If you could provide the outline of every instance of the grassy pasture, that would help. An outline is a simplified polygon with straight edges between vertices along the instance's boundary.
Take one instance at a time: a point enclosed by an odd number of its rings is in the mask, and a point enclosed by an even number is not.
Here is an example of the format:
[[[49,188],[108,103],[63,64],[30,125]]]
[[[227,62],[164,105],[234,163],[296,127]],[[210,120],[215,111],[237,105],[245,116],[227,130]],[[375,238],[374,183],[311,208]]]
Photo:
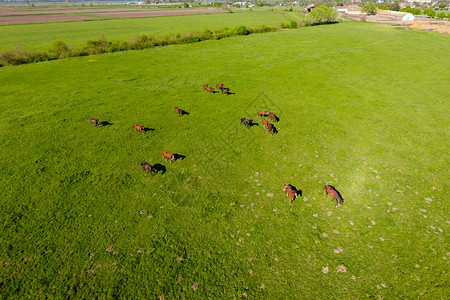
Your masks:
[[[51,23],[8,25],[0,26],[0,51],[13,49],[17,45],[22,45],[25,49],[40,50],[47,50],[56,41],[60,40],[75,47],[83,45],[89,40],[97,39],[100,35],[104,35],[110,40],[120,40],[129,41],[137,35],[145,34],[149,36],[154,36],[171,33],[184,33],[195,30],[203,30],[207,28],[212,30],[243,25],[253,27],[264,25],[269,26],[275,26],[282,22],[288,23],[292,20],[301,21],[301,14],[282,11],[260,11],[243,11],[231,13],[204,15],[168,16],[162,17],[119,19],[101,20],[77,22]],[[90,16],[101,16],[101,14],[90,13]]]
[[[35,298],[76,296],[80,298],[239,298],[243,296],[255,298],[412,298],[445,299],[448,295],[449,240],[448,178],[448,60],[443,62],[450,47],[448,36],[437,33],[401,30],[375,24],[345,23],[153,49],[69,59],[0,69],[0,197],[0,292],[4,298]],[[261,123],[254,113],[260,109],[272,110],[279,115],[278,134],[271,136],[259,125],[248,129],[238,124],[243,116]],[[343,194],[344,206],[337,209],[321,190],[325,184],[332,184]],[[207,94],[201,87],[203,83],[224,83],[235,95]],[[291,183],[304,192],[292,205],[282,192],[283,183]],[[139,162],[164,165],[167,171],[152,177],[141,172]],[[162,150],[187,156],[171,164],[162,160]],[[97,128],[87,122],[91,116],[113,124]],[[133,131],[133,123],[156,129],[143,134]],[[180,118],[172,111],[175,105],[191,113]]]

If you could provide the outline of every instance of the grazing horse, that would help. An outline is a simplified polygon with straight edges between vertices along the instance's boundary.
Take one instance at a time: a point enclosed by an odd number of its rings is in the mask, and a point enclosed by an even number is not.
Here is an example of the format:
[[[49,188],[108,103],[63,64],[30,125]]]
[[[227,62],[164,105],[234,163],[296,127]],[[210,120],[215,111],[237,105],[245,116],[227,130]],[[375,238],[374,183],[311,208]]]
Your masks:
[[[216,84],[216,87],[221,90],[224,88],[224,84]]]
[[[278,118],[274,113],[270,112],[269,112],[268,116],[275,122],[278,122]]]
[[[224,94],[228,95],[230,93],[230,89],[226,88],[221,88],[222,94]]]
[[[276,129],[272,123],[271,125],[270,121],[267,125],[267,128],[269,132],[273,135],[276,131]]]
[[[206,91],[210,92],[214,92],[213,89],[213,87],[209,87],[208,84],[204,84],[203,86]]]
[[[247,127],[252,127],[250,126],[254,125],[253,120],[250,120],[245,118],[241,118],[241,125],[243,124]]]
[[[146,162],[142,162],[141,165],[143,169],[143,171],[147,171],[147,174],[149,171],[152,176],[157,172],[156,169]]]
[[[180,117],[183,113],[183,110],[176,107],[175,106],[174,110]]]
[[[169,159],[170,163],[171,163],[174,158],[174,154],[166,152],[161,153],[163,154],[163,158],[166,160]]]
[[[330,194],[336,202],[336,208],[338,205],[338,199],[339,201],[339,206],[342,206],[344,201],[341,196],[339,192],[332,186],[331,185],[327,185],[322,189],[325,190],[326,197]]]
[[[268,111],[257,111],[257,115],[261,117],[265,117],[267,115]]]
[[[98,119],[90,118],[89,121],[96,127],[98,127],[99,121]]]
[[[289,195],[290,201],[291,204],[297,196],[298,194],[298,192],[295,187],[294,187],[290,184],[286,184],[284,185],[285,189],[284,188],[285,195]]]
[[[267,120],[265,119],[262,119],[262,121],[265,127],[267,128],[269,125],[267,125],[271,123]]]
[[[133,125],[133,127],[134,127],[136,131],[140,131],[142,133],[145,127],[141,125]]]

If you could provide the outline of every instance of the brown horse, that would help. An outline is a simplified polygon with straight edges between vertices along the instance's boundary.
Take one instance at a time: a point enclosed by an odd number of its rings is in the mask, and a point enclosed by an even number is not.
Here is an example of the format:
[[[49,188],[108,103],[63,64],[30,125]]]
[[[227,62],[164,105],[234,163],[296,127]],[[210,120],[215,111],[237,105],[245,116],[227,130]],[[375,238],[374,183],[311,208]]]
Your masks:
[[[90,118],[89,121],[96,127],[98,127],[99,121],[98,119]]]
[[[157,172],[156,169],[149,164],[145,162],[142,162],[141,165],[143,169],[143,171],[147,171],[147,174],[149,171],[152,176]]]
[[[174,110],[180,117],[183,113],[183,110],[180,109],[176,107],[175,106]]]
[[[142,133],[144,131],[145,127],[141,125],[133,125],[133,127],[134,127],[136,131],[140,131]]]
[[[174,158],[174,154],[167,152],[163,152],[162,155],[163,153],[163,157],[166,161],[167,159],[171,162],[170,163],[172,162]]]
[[[265,117],[267,115],[268,111],[257,111],[257,115],[261,117]]]
[[[331,185],[327,185],[322,189],[325,190],[326,197],[330,194],[336,202],[336,208],[338,205],[338,199],[339,201],[339,206],[342,206],[344,201],[341,196],[339,192],[332,186]]]
[[[286,184],[284,185],[285,189],[284,188],[285,195],[289,195],[290,201],[291,204],[297,196],[298,194],[298,192],[295,187],[294,187],[290,184]]]
[[[271,123],[267,120],[265,119],[262,119],[262,121],[265,127],[267,128],[269,126],[267,125]]]
[[[224,84],[216,84],[216,86],[217,88],[222,90],[224,88]]]
[[[278,118],[274,113],[270,112],[269,112],[268,116],[275,122],[278,122],[279,119]]]
[[[209,87],[208,84],[204,84],[203,86],[206,91],[210,92],[214,92],[213,87]]]
[[[271,125],[270,121],[267,125],[267,128],[270,134],[271,132],[272,136],[276,131],[276,129],[272,123]]]

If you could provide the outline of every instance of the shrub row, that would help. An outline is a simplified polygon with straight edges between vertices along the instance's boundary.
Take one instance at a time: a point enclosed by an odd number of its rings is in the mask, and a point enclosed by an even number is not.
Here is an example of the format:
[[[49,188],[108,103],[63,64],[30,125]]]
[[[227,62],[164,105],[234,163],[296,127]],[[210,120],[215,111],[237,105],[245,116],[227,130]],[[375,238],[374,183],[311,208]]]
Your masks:
[[[15,65],[53,60],[71,57],[85,56],[106,53],[116,52],[130,50],[137,50],[179,44],[186,44],[215,39],[217,40],[222,38],[260,33],[277,31],[279,27],[268,27],[263,25],[259,28],[249,28],[245,26],[239,26],[232,28],[225,28],[217,30],[213,32],[207,29],[202,32],[194,31],[183,34],[167,34],[162,36],[152,37],[145,35],[136,36],[130,42],[122,41],[108,41],[106,37],[102,36],[95,40],[88,40],[85,45],[79,48],[70,47],[62,41],[55,41],[48,51],[38,51],[26,50],[20,45],[14,49],[9,51],[0,52],[0,66]]]
[[[395,10],[410,13],[414,15],[424,15],[432,17],[445,18],[450,18],[450,13],[446,14],[443,12],[437,13],[434,9],[430,8],[428,8],[422,11],[420,8],[411,8],[410,6],[406,6],[405,8],[400,9],[400,7],[399,6],[397,10],[397,6],[391,6],[384,5],[380,6],[380,9],[389,10]]]

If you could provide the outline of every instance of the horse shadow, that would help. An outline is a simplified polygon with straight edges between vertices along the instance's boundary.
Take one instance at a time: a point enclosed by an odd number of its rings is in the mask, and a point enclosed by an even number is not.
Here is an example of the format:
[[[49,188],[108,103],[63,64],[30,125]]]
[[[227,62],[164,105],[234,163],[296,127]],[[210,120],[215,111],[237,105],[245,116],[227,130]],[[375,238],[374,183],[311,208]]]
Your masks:
[[[166,171],[166,167],[163,165],[158,163],[154,165],[153,164],[153,168],[157,171],[155,172],[163,172],[160,174],[164,174]]]
[[[181,154],[176,153],[172,154],[174,155],[174,160],[176,161],[180,159],[183,160],[187,157],[186,156]]]
[[[296,199],[298,197],[302,197],[302,190],[297,190],[296,196],[297,194]],[[292,187],[296,189],[293,185]],[[296,200],[295,198],[292,202]]]
[[[154,128],[150,128],[144,127],[143,131],[146,132],[150,131],[154,131],[155,129]]]
[[[229,95],[234,95],[237,93],[229,92],[224,94],[228,96]]]
[[[181,110],[181,112],[180,116],[186,115],[190,115],[190,113],[184,110]]]
[[[104,126],[110,126],[115,124],[113,123],[108,122],[110,121],[103,121],[99,123],[101,124],[99,125]]]
[[[274,125],[273,127],[273,132],[270,133],[272,134],[277,134],[278,132],[278,131]],[[270,130],[268,131],[270,132]]]
[[[259,126],[259,123],[253,123],[251,124],[250,124],[246,127],[250,128],[254,126]]]

